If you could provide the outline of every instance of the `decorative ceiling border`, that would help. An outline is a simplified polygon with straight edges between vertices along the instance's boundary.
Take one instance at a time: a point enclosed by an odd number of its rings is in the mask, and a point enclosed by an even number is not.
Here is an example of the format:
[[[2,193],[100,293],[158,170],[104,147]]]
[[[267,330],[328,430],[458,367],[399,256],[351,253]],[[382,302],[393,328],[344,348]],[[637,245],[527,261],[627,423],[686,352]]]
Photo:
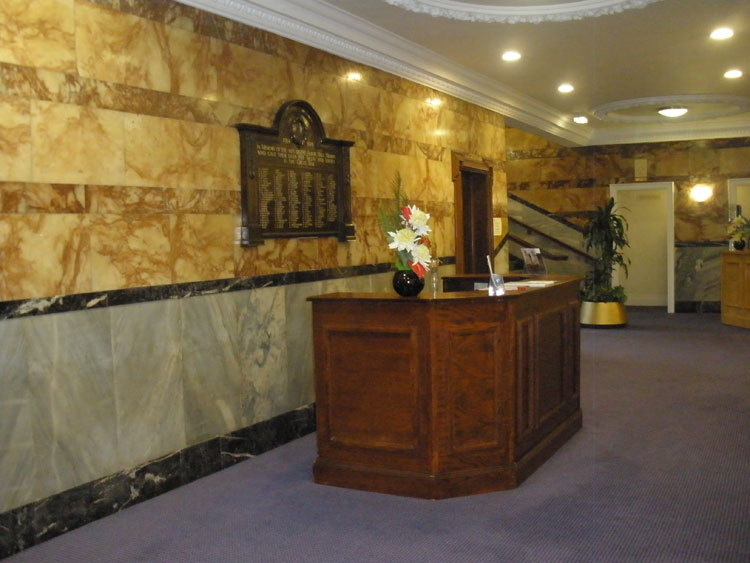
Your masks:
[[[553,108],[478,73],[469,70],[416,44],[319,0],[177,0],[181,3],[271,32],[355,62],[371,66],[501,114],[516,125],[522,124],[538,133],[550,136],[567,145],[585,145],[591,132],[590,127],[572,124],[572,115],[562,114]]]
[[[741,96],[704,94],[678,95],[638,98],[617,101],[597,106],[591,110],[591,114],[603,121],[629,123],[647,123],[664,122],[665,118],[657,114],[651,115],[631,115],[621,112],[628,109],[640,107],[652,107],[682,105],[688,106],[690,110],[687,115],[677,118],[666,118],[684,121],[697,121],[733,115],[750,111],[750,99]],[[715,104],[724,106],[720,109],[714,109],[710,111],[702,111],[691,108],[691,104]]]
[[[722,119],[669,125],[643,124],[596,129],[591,136],[587,144],[593,146],[620,144],[685,141],[691,141],[703,139],[740,138],[750,137],[750,117]]]
[[[491,23],[538,23],[552,21],[566,21],[613,14],[632,9],[637,9],[661,0],[582,0],[558,3],[552,2],[542,5],[519,5],[510,0],[507,5],[491,5],[460,2],[453,0],[381,0],[387,3],[416,13],[428,14],[432,16],[465,21]]]

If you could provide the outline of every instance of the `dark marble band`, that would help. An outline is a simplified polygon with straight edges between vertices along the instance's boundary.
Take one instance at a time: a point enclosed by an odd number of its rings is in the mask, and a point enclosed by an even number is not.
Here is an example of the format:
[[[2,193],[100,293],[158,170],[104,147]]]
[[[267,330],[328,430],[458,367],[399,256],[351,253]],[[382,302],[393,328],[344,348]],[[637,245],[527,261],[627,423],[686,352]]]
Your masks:
[[[257,276],[155,286],[18,300],[0,302],[0,320],[84,310],[130,304],[181,298],[263,288],[382,273],[392,269],[392,263],[375,264]],[[440,262],[445,265],[455,263],[455,256],[440,257]]]
[[[315,431],[315,405],[311,404],[239,430],[184,449],[132,469],[128,469],[92,482],[87,483],[41,500],[0,514],[0,558],[4,558],[98,519],[112,514],[267,451]]]

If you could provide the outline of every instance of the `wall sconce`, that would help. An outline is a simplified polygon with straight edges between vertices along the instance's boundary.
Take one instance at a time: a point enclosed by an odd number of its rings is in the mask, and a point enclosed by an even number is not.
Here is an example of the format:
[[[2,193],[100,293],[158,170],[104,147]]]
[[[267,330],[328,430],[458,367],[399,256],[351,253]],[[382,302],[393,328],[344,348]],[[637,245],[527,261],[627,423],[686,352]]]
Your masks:
[[[359,81],[362,79],[362,75],[360,73],[356,72],[351,72],[346,75],[347,80],[352,81]]]
[[[428,98],[426,101],[427,104],[433,107],[437,107],[441,105],[442,101],[438,98],[434,97],[436,98]]]
[[[711,186],[704,184],[697,184],[691,188],[689,194],[691,199],[697,202],[704,202],[711,198],[713,194],[713,189]]]

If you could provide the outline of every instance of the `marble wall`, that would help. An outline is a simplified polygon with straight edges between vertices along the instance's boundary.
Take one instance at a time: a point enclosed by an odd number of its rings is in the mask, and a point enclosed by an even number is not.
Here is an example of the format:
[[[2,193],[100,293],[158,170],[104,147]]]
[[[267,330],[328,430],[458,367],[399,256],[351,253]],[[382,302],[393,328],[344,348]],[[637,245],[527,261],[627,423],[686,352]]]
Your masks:
[[[569,148],[514,128],[508,128],[506,172],[509,192],[551,212],[581,224],[585,221],[586,212],[603,203],[609,196],[608,185],[621,183],[675,181],[675,240],[676,244],[675,295],[678,308],[686,310],[703,309],[703,303],[711,302],[713,309],[720,299],[720,251],[726,247],[726,231],[728,215],[728,179],[750,176],[750,138],[706,140]],[[695,202],[689,196],[689,189],[698,182],[713,185],[713,197],[705,202]],[[645,163],[645,177],[636,178],[635,173],[636,159]]]
[[[328,290],[384,288],[384,274],[362,275],[211,294],[210,289],[197,296],[170,290],[194,283],[260,279],[265,276],[336,270],[345,271],[390,262],[391,255],[377,221],[377,205],[391,194],[391,182],[398,171],[410,198],[429,213],[439,256],[454,255],[452,153],[494,165],[494,215],[506,214],[504,117],[405,80],[168,0],[3,0],[0,6],[0,246],[0,312],[0,357],[0,532],[7,511],[177,451],[313,402],[309,295]],[[255,248],[239,248],[235,236],[240,210],[239,139],[233,123],[271,126],[278,107],[289,99],[306,99],[320,115],[328,137],[355,141],[351,151],[352,212],[358,240],[341,244],[334,238],[273,239]],[[155,297],[123,305],[118,292],[153,287]],[[429,96],[443,99],[438,109],[425,103]],[[351,70],[363,75],[357,82],[344,79]]]
[[[495,184],[498,213],[502,213],[505,190],[503,163],[505,156],[503,117],[407,81],[246,26],[169,1],[61,0],[5,0],[0,7],[0,30],[7,39],[0,48],[0,247],[4,262],[0,277],[0,300],[15,299],[382,262],[391,259],[374,214],[379,199],[389,196],[394,173],[401,172],[407,193],[432,215],[440,255],[453,255],[453,189],[450,172],[452,151],[496,164],[498,173]],[[278,106],[288,99],[305,99],[318,111],[329,137],[355,141],[351,154],[353,219],[359,235],[353,243],[338,243],[335,238],[270,240],[258,248],[243,249],[234,244],[239,212],[239,140],[232,124],[242,122],[270,126]],[[440,97],[444,103],[437,109],[424,102],[430,96]],[[359,82],[346,81],[346,73],[356,70],[363,76]]]

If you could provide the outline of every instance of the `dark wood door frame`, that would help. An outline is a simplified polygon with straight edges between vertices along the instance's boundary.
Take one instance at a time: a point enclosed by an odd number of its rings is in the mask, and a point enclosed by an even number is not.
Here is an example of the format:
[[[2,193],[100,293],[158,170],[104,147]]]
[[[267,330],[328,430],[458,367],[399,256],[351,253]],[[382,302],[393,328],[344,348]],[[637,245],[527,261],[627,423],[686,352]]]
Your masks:
[[[484,273],[488,271],[485,254],[492,254],[492,186],[493,172],[492,167],[484,163],[462,157],[454,153],[452,157],[452,177],[454,185],[455,228],[456,273]],[[484,177],[484,183],[478,191],[465,184],[464,178],[465,174],[477,174]],[[486,247],[487,251],[479,257],[474,249]],[[472,215],[471,230],[466,223],[467,219],[467,214]],[[468,233],[472,240],[464,240]]]

